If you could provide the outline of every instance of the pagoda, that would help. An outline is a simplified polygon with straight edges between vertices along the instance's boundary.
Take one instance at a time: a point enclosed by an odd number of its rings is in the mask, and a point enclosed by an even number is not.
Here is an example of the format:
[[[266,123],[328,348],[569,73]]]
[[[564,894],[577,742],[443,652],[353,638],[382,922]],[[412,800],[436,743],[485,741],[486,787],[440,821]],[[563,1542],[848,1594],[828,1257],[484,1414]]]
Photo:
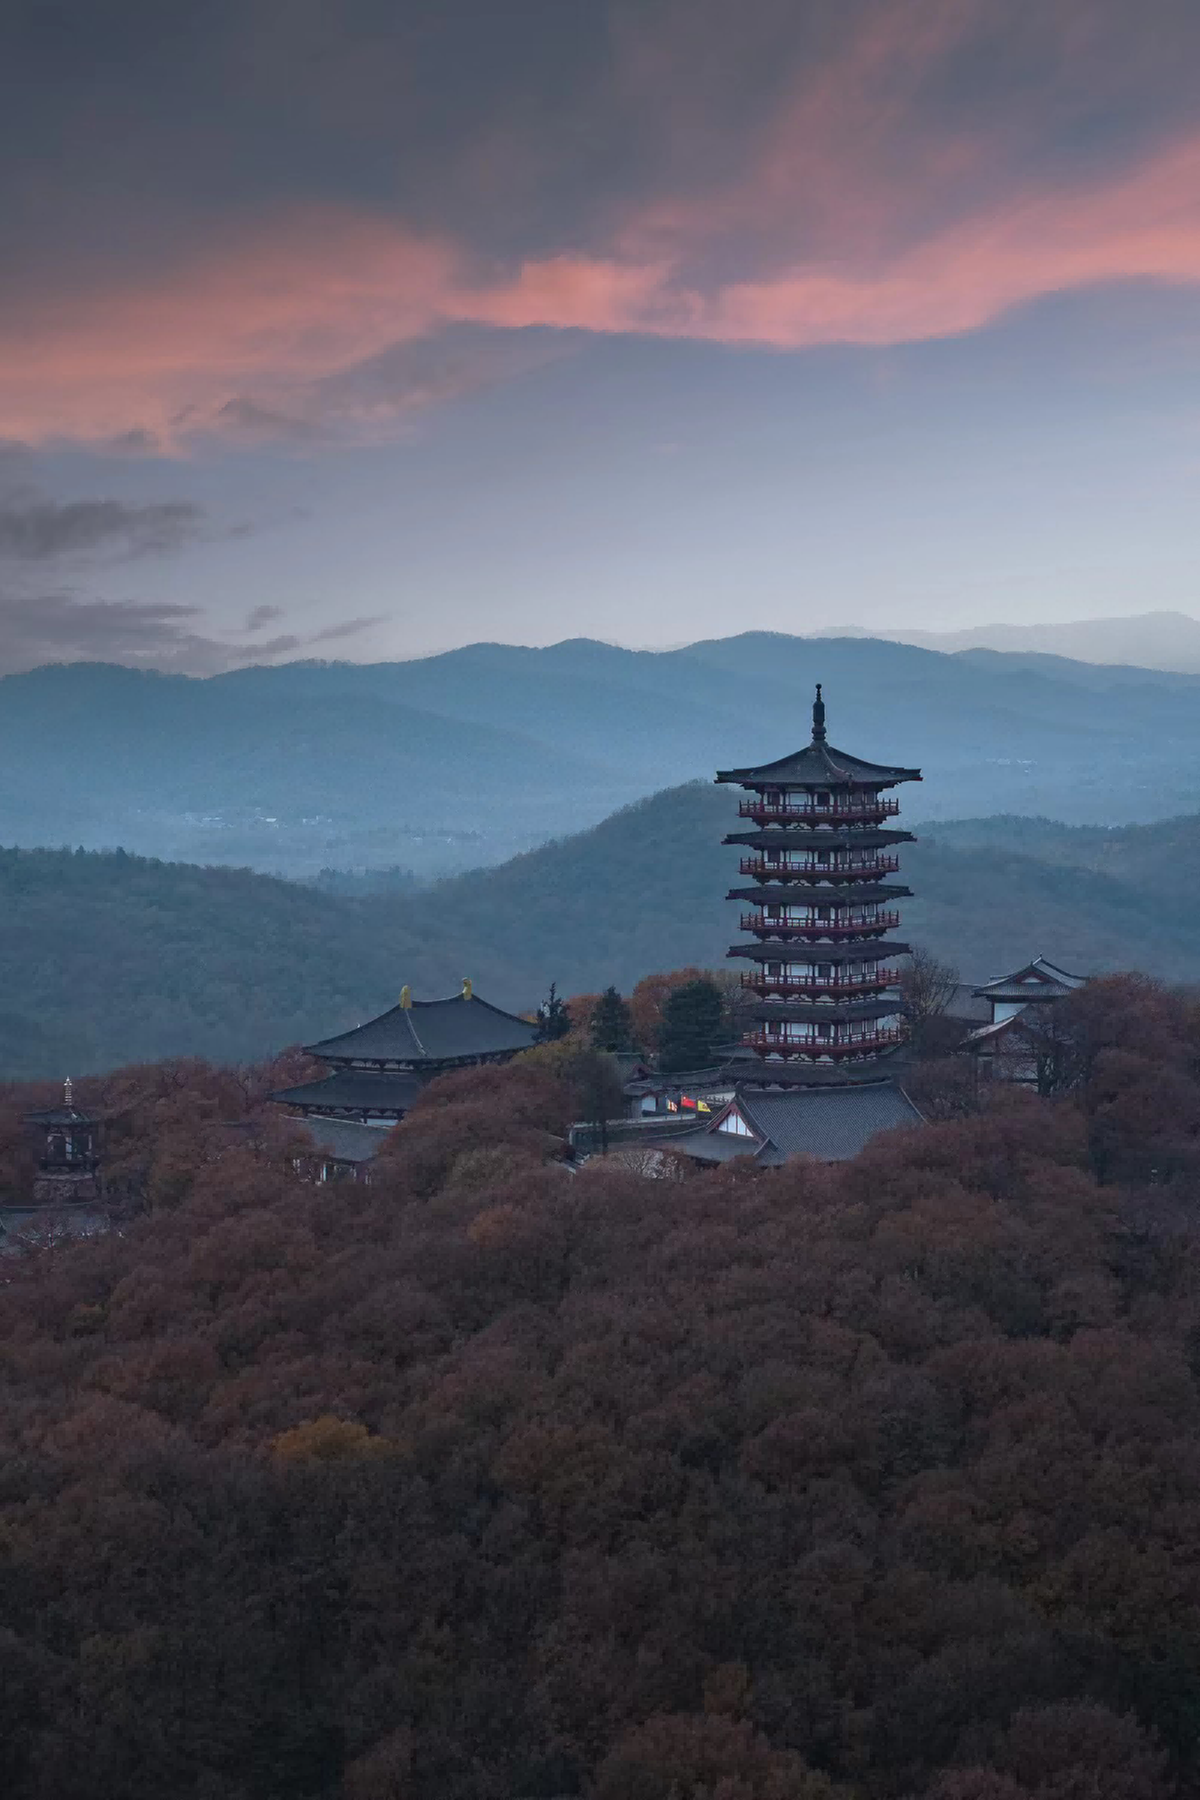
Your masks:
[[[64,1081],[62,1102],[54,1107],[25,1115],[25,1122],[37,1128],[43,1139],[33,1190],[34,1204],[42,1206],[74,1206],[97,1203],[103,1198],[98,1143],[99,1118],[76,1103],[72,1080]]]
[[[741,847],[740,873],[754,878],[754,885],[731,890],[728,897],[744,903],[740,924],[751,940],[733,945],[727,954],[752,965],[739,980],[755,997],[735,1074],[740,1085],[784,1086],[842,1085],[886,1078],[886,1064],[908,1038],[891,959],[910,948],[890,936],[900,921],[894,904],[911,890],[887,879],[899,869],[896,848],[913,834],[888,825],[900,806],[887,790],[922,777],[918,769],[872,763],[835,749],[827,742],[824,701],[817,684],[810,745],[773,763],[718,772],[716,780],[746,789],[738,811],[755,829],[731,834],[723,842]]]
[[[898,1056],[908,1037],[892,959],[909,949],[891,936],[900,919],[893,903],[911,890],[887,879],[898,870],[897,846],[912,835],[887,824],[899,810],[888,789],[921,778],[920,770],[865,761],[828,745],[821,685],[817,685],[809,745],[772,763],[718,772],[715,780],[745,789],[738,812],[754,829],[729,834],[724,841],[741,849],[740,871],[754,882],[728,895],[742,904],[741,928],[751,935],[727,953],[751,965],[739,978],[749,1000],[750,1026],[723,1074],[733,1093],[705,1127],[670,1140],[670,1149],[709,1164],[747,1155],[766,1166],[804,1155],[831,1162],[853,1157],[881,1130],[920,1124],[923,1116],[900,1084]]]
[[[30,1196],[0,1199],[0,1255],[23,1248],[46,1246],[67,1239],[94,1235],[108,1229],[112,1219],[106,1198],[99,1138],[102,1119],[77,1101],[71,1079],[65,1080],[60,1104],[24,1115],[24,1123],[36,1129],[40,1147]]]

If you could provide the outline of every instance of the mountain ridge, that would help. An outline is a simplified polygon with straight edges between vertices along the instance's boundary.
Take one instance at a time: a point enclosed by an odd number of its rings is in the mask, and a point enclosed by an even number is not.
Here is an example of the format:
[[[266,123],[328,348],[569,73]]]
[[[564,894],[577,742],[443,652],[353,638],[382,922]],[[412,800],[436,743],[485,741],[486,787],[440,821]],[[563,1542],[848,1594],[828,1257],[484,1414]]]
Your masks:
[[[1157,610],[1146,613],[1061,622],[1007,623],[998,621],[978,626],[939,630],[916,628],[871,631],[851,626],[828,628],[813,637],[875,637],[951,654],[980,648],[999,652],[1038,653],[1109,666],[1146,666],[1159,671],[1200,674],[1200,620],[1177,610]]]

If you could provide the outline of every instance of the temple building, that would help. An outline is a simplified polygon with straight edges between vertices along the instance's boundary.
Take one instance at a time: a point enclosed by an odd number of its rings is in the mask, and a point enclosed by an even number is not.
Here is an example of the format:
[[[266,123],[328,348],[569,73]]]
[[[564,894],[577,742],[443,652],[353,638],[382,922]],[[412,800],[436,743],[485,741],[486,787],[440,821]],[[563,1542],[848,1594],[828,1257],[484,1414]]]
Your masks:
[[[1017,970],[972,989],[973,996],[979,1004],[990,1008],[990,1018],[967,1033],[962,1048],[975,1057],[980,1071],[1027,1083],[1037,1080],[1037,1056],[1027,1043],[1021,1044],[1021,1033],[1015,1029],[1028,1008],[1052,1005],[1085,984],[1088,977],[1067,972],[1039,956]]]
[[[740,925],[749,936],[727,952],[746,966],[739,981],[752,995],[749,1029],[725,1073],[735,1090],[733,1098],[705,1129],[687,1141],[687,1153],[710,1161],[748,1152],[773,1162],[802,1152],[832,1160],[855,1154],[879,1129],[920,1122],[921,1115],[898,1082],[898,1057],[909,1036],[892,959],[909,949],[891,936],[900,919],[894,903],[911,890],[888,879],[899,870],[897,847],[912,835],[889,824],[900,808],[890,789],[922,778],[918,769],[872,763],[833,748],[827,741],[824,701],[818,684],[809,745],[773,763],[717,772],[716,780],[745,790],[738,814],[750,827],[723,840],[741,849],[740,870],[753,884],[731,890],[728,897],[741,903]]]
[[[22,1244],[47,1244],[61,1238],[90,1236],[106,1229],[110,1222],[105,1201],[99,1142],[100,1117],[76,1102],[72,1080],[65,1080],[61,1104],[25,1115],[24,1122],[38,1133],[38,1158],[29,1201],[0,1205],[0,1248],[12,1250]]]
[[[342,1176],[361,1177],[388,1132],[405,1114],[423,1087],[436,1077],[459,1068],[506,1061],[537,1042],[538,1025],[504,1011],[475,996],[470,980],[464,980],[460,994],[446,999],[415,1001],[406,985],[396,1006],[355,1029],[304,1047],[308,1054],[327,1064],[327,1072],[317,1080],[274,1093],[273,1099],[300,1117],[318,1152],[314,1166],[321,1181]]]

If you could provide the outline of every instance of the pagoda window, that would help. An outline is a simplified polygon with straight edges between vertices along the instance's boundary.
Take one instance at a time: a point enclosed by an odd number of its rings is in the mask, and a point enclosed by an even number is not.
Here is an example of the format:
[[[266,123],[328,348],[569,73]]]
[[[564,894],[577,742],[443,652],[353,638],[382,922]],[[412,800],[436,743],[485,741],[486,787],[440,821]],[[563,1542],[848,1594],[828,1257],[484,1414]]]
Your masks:
[[[776,962],[767,964],[767,973],[770,978],[777,979],[781,977],[783,973],[783,964]]]
[[[831,916],[831,908],[826,905],[817,907],[817,917],[818,921],[828,921]]]
[[[817,1027],[817,1035],[819,1039],[826,1040],[830,1038],[832,1034],[832,1026],[827,1023],[819,1023]]]
[[[828,980],[832,978],[833,972],[832,964],[827,963],[817,965],[817,974],[820,979],[824,980]]]
[[[831,794],[826,791],[819,791],[816,796],[816,802],[818,806],[824,809],[830,808],[831,800]]]
[[[778,921],[782,915],[782,907],[777,904],[767,905],[766,912],[767,919]]]
[[[819,866],[828,866],[830,862],[831,854],[828,850],[822,850],[817,852],[817,862]]]
[[[775,864],[779,863],[781,855],[781,851],[777,848],[769,848],[766,853],[768,862]]]

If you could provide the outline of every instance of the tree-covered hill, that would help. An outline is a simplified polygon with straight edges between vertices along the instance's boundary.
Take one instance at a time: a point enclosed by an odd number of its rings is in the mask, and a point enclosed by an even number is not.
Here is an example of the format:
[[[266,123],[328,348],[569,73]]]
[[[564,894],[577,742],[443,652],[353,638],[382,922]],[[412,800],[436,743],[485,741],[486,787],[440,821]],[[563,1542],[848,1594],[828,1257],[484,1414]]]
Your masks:
[[[546,1058],[458,1073],[431,1085],[381,1149],[370,1185],[305,1180],[288,1123],[262,1100],[276,1072],[145,1066],[84,1087],[80,1098],[110,1107],[122,1229],[87,1240],[8,1248],[0,1291],[0,1771],[8,1800],[1187,1800],[1200,1790],[1200,1008],[1131,977],[1069,1000],[1056,1098],[986,1086],[967,1116],[881,1135],[851,1162],[661,1167],[658,1180],[597,1156],[569,1176],[560,1159],[583,1096]],[[36,1087],[0,1095],[0,1171],[29,1182],[21,1112],[45,1097]]]
[[[243,871],[147,861],[123,853],[0,851],[0,1075],[60,1075],[182,1053],[238,1061],[344,1028],[391,1004],[406,981],[421,995],[453,992],[465,974],[499,1005],[532,1008],[554,980],[562,992],[630,987],[647,972],[692,964],[719,967],[736,929],[726,890],[737,883],[736,853],[720,844],[735,807],[729,791],[693,783],[651,797],[572,837],[428,889],[351,898]],[[1170,873],[1200,865],[1200,818],[1094,834],[1022,819],[934,826],[904,853],[904,877],[915,893],[904,906],[904,935],[956,964],[966,979],[984,979],[1037,953],[1079,971],[1137,966],[1172,980],[1200,981],[1200,930],[1187,881]]]

